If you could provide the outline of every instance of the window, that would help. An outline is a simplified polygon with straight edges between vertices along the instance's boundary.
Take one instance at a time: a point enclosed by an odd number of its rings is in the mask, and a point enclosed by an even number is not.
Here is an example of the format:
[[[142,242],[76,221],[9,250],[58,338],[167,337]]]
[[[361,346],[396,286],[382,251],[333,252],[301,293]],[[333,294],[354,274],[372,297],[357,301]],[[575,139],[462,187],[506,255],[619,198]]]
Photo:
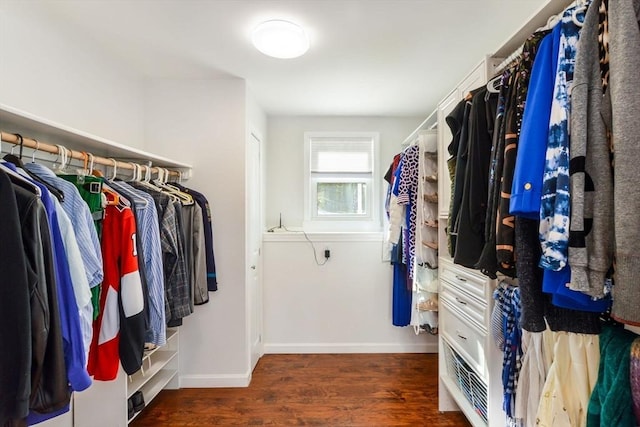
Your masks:
[[[379,230],[378,182],[377,159],[378,133],[342,133],[308,132],[305,135],[306,158],[305,209],[305,229],[321,231],[370,231]]]

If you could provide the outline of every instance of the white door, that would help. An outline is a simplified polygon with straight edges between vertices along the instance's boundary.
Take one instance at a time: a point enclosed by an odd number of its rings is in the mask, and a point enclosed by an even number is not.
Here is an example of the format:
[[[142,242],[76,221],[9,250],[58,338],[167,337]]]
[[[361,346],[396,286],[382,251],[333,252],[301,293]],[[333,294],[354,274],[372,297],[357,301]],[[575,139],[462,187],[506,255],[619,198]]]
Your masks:
[[[257,361],[263,355],[262,332],[262,283],[261,268],[262,264],[261,257],[262,235],[262,203],[261,194],[262,182],[261,175],[262,171],[261,162],[261,143],[260,136],[252,132],[249,139],[248,149],[247,176],[247,236],[248,266],[249,270],[247,276],[248,280],[247,293],[248,304],[249,338],[251,371],[255,368]]]

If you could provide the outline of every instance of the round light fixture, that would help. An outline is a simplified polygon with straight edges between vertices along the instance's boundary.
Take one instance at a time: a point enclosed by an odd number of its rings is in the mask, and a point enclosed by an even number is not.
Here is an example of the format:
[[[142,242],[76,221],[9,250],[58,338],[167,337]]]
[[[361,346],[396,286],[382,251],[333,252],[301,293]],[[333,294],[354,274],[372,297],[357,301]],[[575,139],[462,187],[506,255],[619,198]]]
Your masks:
[[[261,52],[266,55],[277,58],[284,59],[296,58],[304,54],[309,48],[310,44],[309,39],[304,29],[298,25],[288,21],[280,20],[271,20],[262,23],[255,28],[252,35],[252,41],[255,47]]]

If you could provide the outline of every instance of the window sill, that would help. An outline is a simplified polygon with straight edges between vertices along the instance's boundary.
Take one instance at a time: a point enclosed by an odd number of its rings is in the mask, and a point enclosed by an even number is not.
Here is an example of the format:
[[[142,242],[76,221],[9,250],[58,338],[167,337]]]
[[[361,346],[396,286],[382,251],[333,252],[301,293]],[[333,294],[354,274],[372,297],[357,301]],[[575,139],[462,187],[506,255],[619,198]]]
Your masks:
[[[306,234],[310,240],[314,241],[331,242],[380,242],[384,241],[384,235],[382,231],[376,232],[307,232]],[[302,230],[276,231],[270,232],[263,232],[263,242],[305,242],[306,238]]]

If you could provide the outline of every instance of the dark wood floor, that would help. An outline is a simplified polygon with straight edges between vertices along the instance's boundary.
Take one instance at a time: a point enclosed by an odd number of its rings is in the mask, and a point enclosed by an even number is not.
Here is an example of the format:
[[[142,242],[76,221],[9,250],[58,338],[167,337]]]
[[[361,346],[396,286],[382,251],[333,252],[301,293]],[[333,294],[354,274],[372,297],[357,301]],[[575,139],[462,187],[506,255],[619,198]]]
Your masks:
[[[321,354],[317,355],[265,355],[259,362],[253,374],[252,382],[248,388],[227,388],[166,390],[160,393],[134,421],[131,427],[158,426],[260,425],[377,426],[455,426],[466,427],[471,426],[460,413],[451,412],[442,414],[437,411],[437,354]]]

